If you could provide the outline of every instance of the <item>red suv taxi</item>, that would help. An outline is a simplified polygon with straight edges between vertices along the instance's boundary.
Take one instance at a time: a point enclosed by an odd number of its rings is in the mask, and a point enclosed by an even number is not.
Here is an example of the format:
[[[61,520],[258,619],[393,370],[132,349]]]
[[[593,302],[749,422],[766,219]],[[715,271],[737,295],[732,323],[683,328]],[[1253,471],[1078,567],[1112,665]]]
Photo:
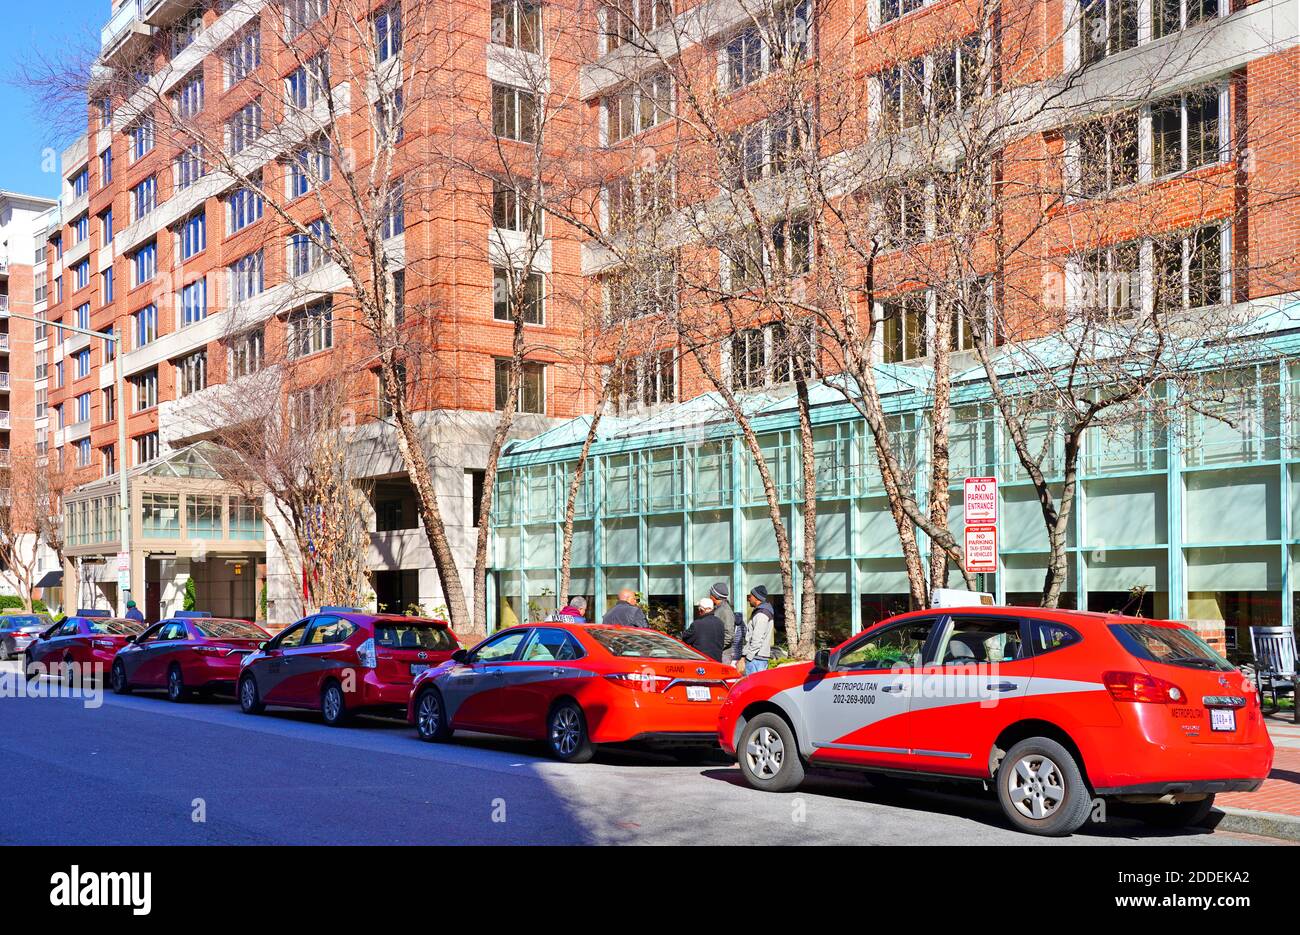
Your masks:
[[[730,694],[719,716],[720,741],[725,751],[736,754],[745,779],[758,790],[787,791],[800,785],[806,767],[824,766],[906,775],[993,781],[1006,819],[1021,830],[1046,835],[1068,835],[1090,818],[1096,796],[1137,804],[1146,818],[1171,826],[1196,822],[1207,814],[1218,791],[1254,791],[1269,773],[1274,755],[1252,684],[1185,625],[1098,613],[982,606],[907,613],[884,621],[806,664],[778,668],[745,678]]]
[[[326,725],[342,725],[353,713],[365,709],[406,709],[415,675],[450,658],[459,645],[448,625],[440,620],[368,613],[355,608],[327,607],[285,629],[242,660],[238,682],[238,697],[244,713],[260,713],[267,705],[319,709]]]

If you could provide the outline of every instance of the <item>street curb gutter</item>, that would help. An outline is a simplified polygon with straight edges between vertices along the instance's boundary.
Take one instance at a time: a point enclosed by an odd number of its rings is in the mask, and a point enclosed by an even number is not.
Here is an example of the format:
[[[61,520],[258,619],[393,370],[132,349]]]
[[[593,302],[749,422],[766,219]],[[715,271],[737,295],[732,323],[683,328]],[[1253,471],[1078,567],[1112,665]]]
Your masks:
[[[1217,830],[1258,835],[1296,842],[1300,842],[1300,817],[1284,814],[1221,806],[1215,808],[1203,822],[1204,826]]]

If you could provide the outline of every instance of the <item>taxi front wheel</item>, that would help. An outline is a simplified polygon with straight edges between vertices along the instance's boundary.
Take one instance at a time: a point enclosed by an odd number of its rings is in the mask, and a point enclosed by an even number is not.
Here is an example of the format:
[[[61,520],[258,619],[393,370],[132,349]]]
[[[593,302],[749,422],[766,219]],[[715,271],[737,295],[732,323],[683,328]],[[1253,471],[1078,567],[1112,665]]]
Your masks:
[[[804,769],[793,733],[786,721],[778,715],[770,712],[758,715],[747,723],[742,733],[737,751],[737,759],[746,781],[754,788],[771,792],[786,792],[797,788],[803,781]]]
[[[1091,812],[1091,796],[1074,757],[1065,747],[1053,740],[1043,737],[1030,737],[1013,745],[999,764],[996,780],[999,801],[1005,815],[1019,830],[1046,836],[1066,836],[1081,827]]]

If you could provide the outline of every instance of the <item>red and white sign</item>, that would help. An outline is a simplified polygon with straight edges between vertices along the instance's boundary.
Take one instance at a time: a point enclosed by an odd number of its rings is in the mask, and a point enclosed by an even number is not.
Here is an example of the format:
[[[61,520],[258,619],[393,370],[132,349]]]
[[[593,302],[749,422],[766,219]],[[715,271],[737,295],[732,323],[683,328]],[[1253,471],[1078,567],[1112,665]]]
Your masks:
[[[997,569],[997,528],[993,525],[974,525],[965,527],[964,547],[965,569],[967,573],[995,573]]]
[[[969,477],[964,480],[964,521],[967,526],[997,524],[998,502],[997,480],[993,477]]]

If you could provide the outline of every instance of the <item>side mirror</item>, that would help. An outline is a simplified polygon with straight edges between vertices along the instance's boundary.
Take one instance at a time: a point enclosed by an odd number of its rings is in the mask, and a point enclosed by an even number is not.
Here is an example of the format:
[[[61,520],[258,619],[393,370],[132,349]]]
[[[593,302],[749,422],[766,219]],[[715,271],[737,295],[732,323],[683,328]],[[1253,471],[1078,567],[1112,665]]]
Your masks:
[[[454,651],[451,656],[450,659],[458,664],[465,665],[469,664],[470,658],[469,651],[463,648],[461,648]]]
[[[138,636],[134,634],[130,634],[125,637],[125,642],[128,644],[135,643]]]
[[[270,645],[268,641],[262,641],[257,644],[257,648],[259,651],[263,651],[267,650]]]
[[[831,651],[827,649],[817,650],[814,657],[813,667],[817,671],[830,671],[832,667]]]

